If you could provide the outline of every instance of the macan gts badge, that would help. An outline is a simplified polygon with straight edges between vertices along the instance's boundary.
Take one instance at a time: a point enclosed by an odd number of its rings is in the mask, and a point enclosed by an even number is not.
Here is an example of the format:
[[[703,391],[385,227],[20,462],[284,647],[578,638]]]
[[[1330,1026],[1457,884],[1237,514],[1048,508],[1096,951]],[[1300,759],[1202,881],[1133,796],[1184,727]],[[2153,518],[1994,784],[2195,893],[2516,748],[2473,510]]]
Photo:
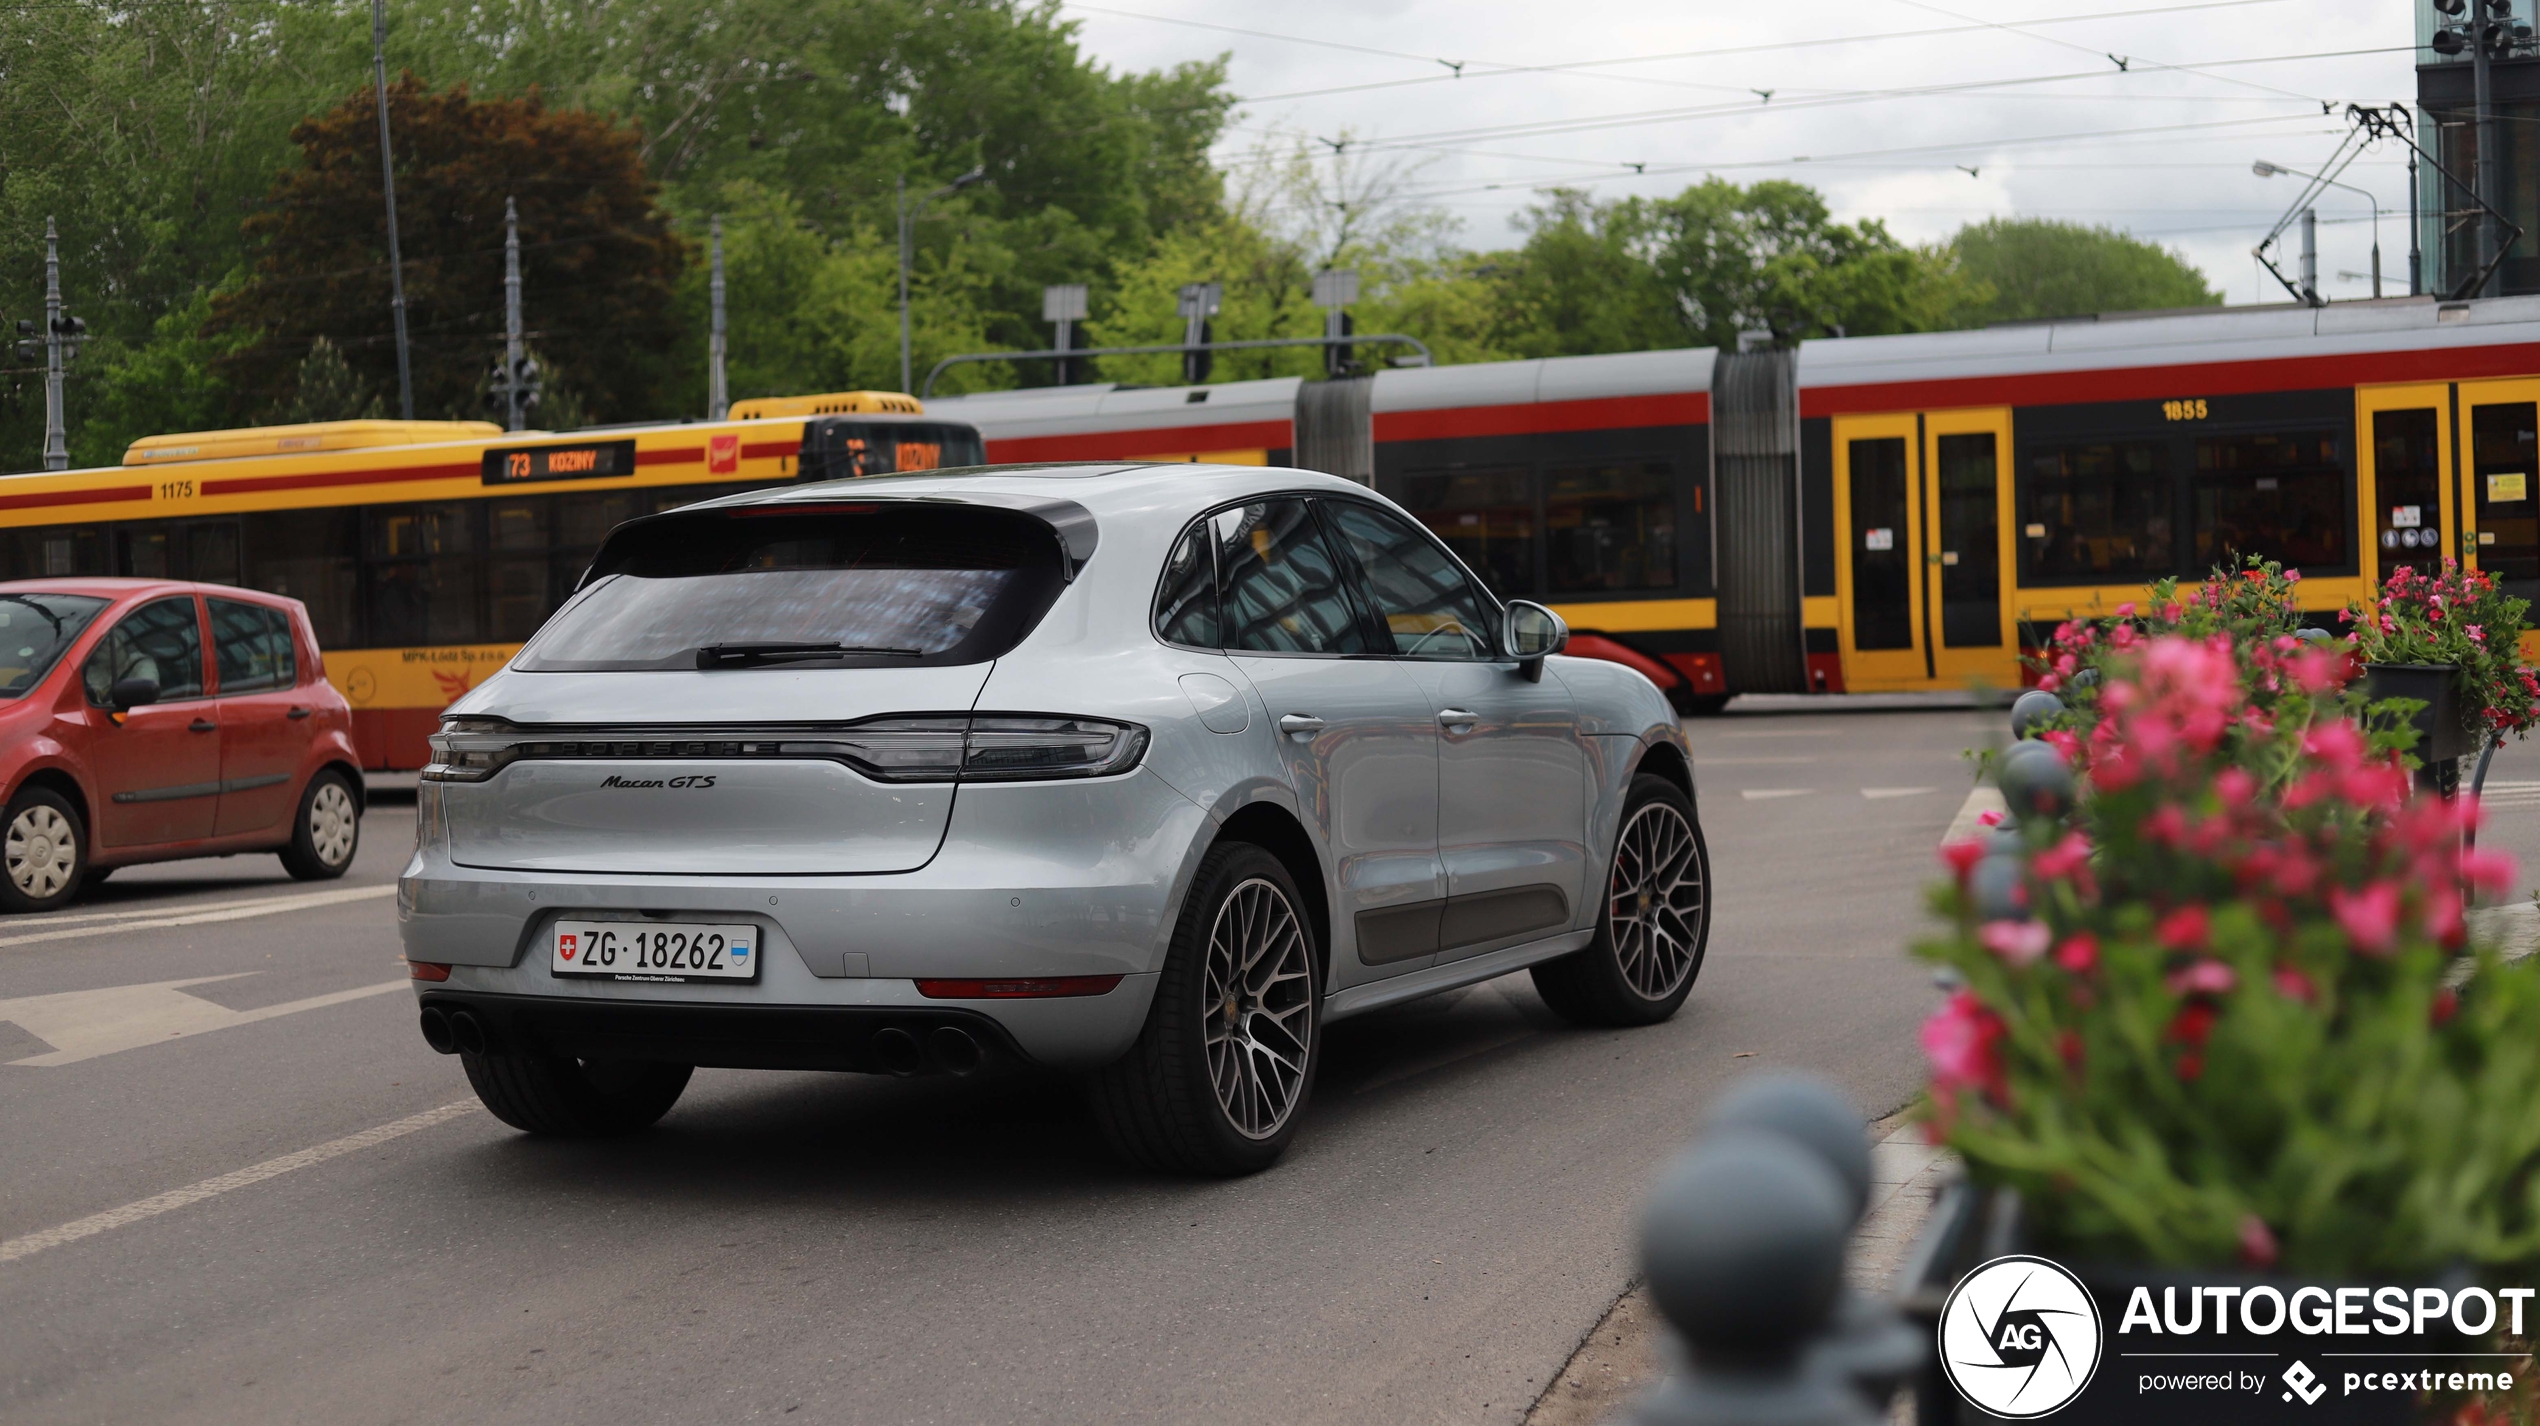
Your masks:
[[[400,921],[429,1043],[457,1055],[490,1110],[528,1132],[581,1135],[635,1131],[667,1113],[697,1065],[958,1074],[997,1060],[1079,1073],[1106,1139],[1131,1161],[1164,1171],[1229,1174],[1268,1166],[1296,1132],[1333,1021],[1524,968],[1554,1011],[1583,1025],[1664,1021],[1689,995],[1708,945],[1710,876],[1686,744],[1659,690],[1622,665],[1561,657],[1568,632],[1547,608],[1500,601],[1430,532],[1363,486],[1297,470],[1173,465],[953,472],[820,483],[738,495],[630,522],[611,532],[573,596],[508,665],[447,710],[418,799],[419,848],[400,881]]]

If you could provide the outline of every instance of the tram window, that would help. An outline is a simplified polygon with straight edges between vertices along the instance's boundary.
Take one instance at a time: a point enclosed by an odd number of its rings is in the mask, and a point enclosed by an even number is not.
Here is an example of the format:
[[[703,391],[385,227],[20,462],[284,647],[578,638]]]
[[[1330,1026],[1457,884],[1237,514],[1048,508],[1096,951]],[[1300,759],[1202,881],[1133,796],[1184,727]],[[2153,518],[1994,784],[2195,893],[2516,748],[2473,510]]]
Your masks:
[[[124,577],[162,579],[172,577],[170,557],[171,532],[163,527],[156,529],[128,529],[116,532],[119,549],[118,566]]]
[[[186,531],[189,558],[186,577],[201,582],[236,585],[242,582],[238,526],[230,520],[191,526]]]
[[[2427,408],[2375,412],[2372,419],[2376,492],[2375,524],[2384,570],[2407,567],[2431,574],[2438,566],[2446,546],[2440,518],[2440,452],[2437,411]]]
[[[1536,590],[1536,515],[1531,476],[1523,469],[1414,474],[1404,480],[1404,504],[1451,548],[1502,599],[1532,596]]]
[[[53,527],[4,532],[6,542],[0,542],[0,567],[9,579],[101,575],[107,573],[107,545],[97,530]]]
[[[549,562],[550,505],[545,499],[495,501],[488,510],[490,638],[503,642],[524,641],[538,629],[553,606]]]
[[[321,649],[360,647],[356,616],[358,585],[356,558],[359,512],[354,509],[318,509],[256,513],[243,517],[248,587],[299,599],[306,606]]]
[[[383,646],[469,642],[479,637],[477,574],[470,506],[456,504],[380,507],[366,511],[365,591],[369,643]]]
[[[1545,480],[1545,520],[1549,589],[1554,594],[1673,589],[1677,582],[1675,552],[1676,505],[1672,467],[1662,462],[1637,462],[1550,471]]]
[[[2348,532],[2352,524],[2338,438],[2327,431],[2286,434],[2270,433],[2200,437],[2195,441],[2194,554],[2197,568],[2235,564],[2247,557],[2270,558],[2296,569],[2334,570],[2354,563]]]
[[[2155,441],[2098,441],[2029,446],[2026,461],[2026,526],[2023,532],[2024,576],[2030,583],[2142,582],[2175,572],[2173,487],[2168,443]]]
[[[2478,548],[2478,564],[2504,584],[2509,594],[2529,599],[2540,592],[2540,562],[2540,418],[2540,409],[2528,401],[2474,406],[2471,413],[2472,481],[2481,543]]]
[[[1942,643],[1951,648],[1998,647],[2003,643],[1999,545],[1999,478],[1996,436],[1991,432],[1943,434],[1935,441],[1938,484],[1938,524],[1936,546],[1941,558]]]
[[[1903,536],[1909,528],[1910,502],[1906,440],[1901,436],[1850,441],[1848,463],[1852,585],[1852,621],[1854,648],[1868,650],[1913,648],[1910,539]]]

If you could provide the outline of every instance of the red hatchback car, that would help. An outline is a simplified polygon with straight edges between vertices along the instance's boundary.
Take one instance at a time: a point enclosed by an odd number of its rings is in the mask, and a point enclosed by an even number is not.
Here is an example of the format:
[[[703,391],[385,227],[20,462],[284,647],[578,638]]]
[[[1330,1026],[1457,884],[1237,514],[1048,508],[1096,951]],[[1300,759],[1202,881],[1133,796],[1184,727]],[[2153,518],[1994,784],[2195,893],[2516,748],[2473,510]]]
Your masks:
[[[0,911],[55,909],[117,867],[152,861],[271,850],[295,879],[340,877],[354,858],[364,793],[346,700],[325,680],[319,647],[300,601],[232,587],[160,580],[85,578],[0,582],[0,850]]]

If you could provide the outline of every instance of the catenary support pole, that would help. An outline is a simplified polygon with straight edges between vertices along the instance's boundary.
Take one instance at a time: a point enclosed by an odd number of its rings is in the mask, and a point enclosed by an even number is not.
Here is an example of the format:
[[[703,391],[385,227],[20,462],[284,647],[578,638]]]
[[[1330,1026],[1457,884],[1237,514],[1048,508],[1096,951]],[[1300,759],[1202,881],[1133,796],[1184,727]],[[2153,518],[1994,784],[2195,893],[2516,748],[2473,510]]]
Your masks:
[[[408,342],[406,305],[402,285],[402,267],[395,197],[384,53],[386,27],[385,0],[371,0],[374,47],[375,90],[391,284],[392,313],[398,369],[401,418],[411,421],[415,416]]]
[[[729,405],[726,371],[727,347],[726,314],[726,286],[722,230],[719,214],[711,219],[710,327],[707,419],[719,422],[727,417]]]
[[[504,368],[507,410],[506,430],[517,431],[524,427],[521,401],[521,374],[523,351],[520,257],[516,201],[507,196],[505,215],[505,310],[506,338]]]

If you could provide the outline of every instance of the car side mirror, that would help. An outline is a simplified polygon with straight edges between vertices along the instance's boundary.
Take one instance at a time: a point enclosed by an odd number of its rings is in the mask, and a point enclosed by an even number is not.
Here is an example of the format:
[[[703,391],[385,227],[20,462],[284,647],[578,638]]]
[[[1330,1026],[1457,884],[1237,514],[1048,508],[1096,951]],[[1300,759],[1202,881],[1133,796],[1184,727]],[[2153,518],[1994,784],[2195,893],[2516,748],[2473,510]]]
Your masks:
[[[1562,652],[1568,642],[1569,630],[1560,616],[1545,606],[1525,600],[1511,600],[1503,614],[1500,643],[1505,655],[1519,660],[1521,674],[1530,681],[1540,681],[1544,658]]]
[[[156,680],[144,677],[132,677],[116,681],[110,689],[110,701],[114,712],[122,713],[136,707],[156,703],[160,694],[160,687]]]

